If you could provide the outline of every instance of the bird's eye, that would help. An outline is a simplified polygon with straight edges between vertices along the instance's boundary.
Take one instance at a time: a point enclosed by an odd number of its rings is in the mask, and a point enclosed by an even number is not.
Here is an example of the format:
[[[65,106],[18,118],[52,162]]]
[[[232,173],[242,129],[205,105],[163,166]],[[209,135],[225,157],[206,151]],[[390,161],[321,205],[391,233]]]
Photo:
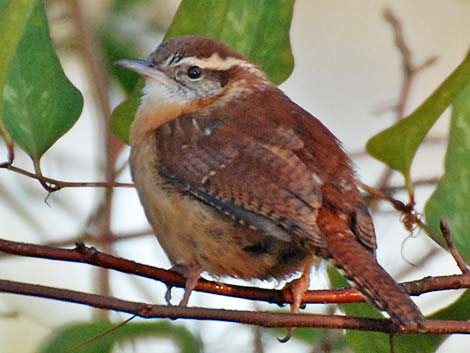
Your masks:
[[[196,66],[192,66],[188,68],[187,74],[190,79],[196,79],[200,78],[202,73],[200,67]]]

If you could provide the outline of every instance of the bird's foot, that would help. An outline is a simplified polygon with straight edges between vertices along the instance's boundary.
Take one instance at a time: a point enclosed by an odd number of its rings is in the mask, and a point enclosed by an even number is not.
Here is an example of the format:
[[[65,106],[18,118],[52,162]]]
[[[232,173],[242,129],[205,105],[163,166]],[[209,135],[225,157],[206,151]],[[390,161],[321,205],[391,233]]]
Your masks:
[[[179,306],[185,307],[188,303],[191,294],[196,285],[202,271],[202,268],[198,267],[188,267],[184,265],[179,264],[174,266],[169,270],[179,273],[185,277],[185,291],[182,299],[179,304]],[[168,305],[171,305],[171,296],[172,298],[171,291],[173,286],[167,285],[167,291],[165,295],[165,299]]]
[[[304,271],[300,278],[294,280],[290,282],[285,286],[283,290],[289,290],[292,296],[291,313],[295,314],[299,313],[300,309],[302,306],[302,300],[305,293],[308,289],[310,284],[310,276],[311,266],[309,265],[304,268]],[[287,342],[292,336],[295,330],[295,327],[290,327],[287,334],[283,337],[277,339],[282,343]]]

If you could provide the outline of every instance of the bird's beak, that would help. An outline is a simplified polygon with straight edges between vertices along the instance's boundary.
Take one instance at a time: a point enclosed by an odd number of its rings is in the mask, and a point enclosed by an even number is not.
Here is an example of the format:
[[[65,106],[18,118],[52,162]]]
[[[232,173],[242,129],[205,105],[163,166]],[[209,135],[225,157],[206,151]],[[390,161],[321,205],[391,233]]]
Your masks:
[[[124,59],[116,62],[113,64],[115,65],[131,71],[133,71],[145,77],[146,78],[161,79],[165,77],[164,73],[155,68],[151,62],[144,60]]]

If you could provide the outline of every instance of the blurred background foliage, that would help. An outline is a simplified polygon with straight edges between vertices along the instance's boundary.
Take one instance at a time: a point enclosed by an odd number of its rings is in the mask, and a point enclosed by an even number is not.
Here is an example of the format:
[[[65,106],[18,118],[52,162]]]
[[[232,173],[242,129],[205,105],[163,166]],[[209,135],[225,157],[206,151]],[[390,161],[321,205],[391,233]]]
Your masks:
[[[0,52],[0,133],[8,144],[11,140],[34,161],[34,167],[40,172],[40,158],[76,123],[75,131],[83,127],[78,120],[81,113],[101,122],[77,138],[72,148],[79,154],[86,151],[101,155],[94,160],[98,166],[96,174],[83,174],[94,180],[104,175],[110,180],[118,179],[126,166],[126,147],[107,132],[110,126],[120,140],[127,142],[128,130],[138,103],[142,82],[135,74],[115,68],[112,62],[124,58],[144,58],[164,38],[188,34],[203,34],[222,40],[261,66],[275,83],[280,84],[288,78],[294,68],[290,37],[291,22],[294,11],[294,0],[257,0],[253,1],[209,0],[158,1],[154,0],[115,0],[82,2],[78,0],[0,0],[0,31],[3,37]],[[470,257],[470,218],[466,209],[470,194],[470,83],[470,59],[466,57],[443,75],[409,113],[406,118],[385,129],[390,123],[381,125],[384,130],[368,141],[367,152],[403,175],[407,191],[413,192],[412,166],[417,152],[432,127],[450,105],[452,109],[448,147],[446,151],[444,177],[434,182],[431,191],[421,201],[432,238],[442,246],[438,225],[441,217],[446,217],[452,229],[455,243],[467,261]],[[157,320],[150,322],[131,321],[122,327],[111,329],[123,318],[96,312],[93,319],[75,323],[65,322],[41,335],[41,344],[35,348],[26,348],[21,352],[90,352],[147,351],[169,351],[186,352],[219,351],[220,345],[194,324],[186,328],[181,325]],[[357,332],[342,333],[315,329],[298,329],[290,343],[284,346],[271,343],[283,332],[253,329],[253,346],[246,350],[256,352],[290,350],[318,352],[389,352],[389,340],[386,335]],[[53,245],[69,245],[78,240],[101,244],[105,250],[118,252],[119,246],[106,243],[106,237],[116,236],[111,219],[112,204],[121,200],[109,191],[90,196],[52,196],[51,201],[63,214],[78,215],[76,202],[87,198],[88,210],[74,229],[62,228],[79,235],[57,239],[44,238],[38,240]],[[35,233],[48,234],[38,218],[22,200],[26,195],[40,201],[44,198],[37,185],[13,192],[9,184],[11,177],[0,180],[0,196],[4,207],[10,210]],[[397,339],[396,352],[436,352],[447,336],[407,336]],[[470,300],[466,293],[433,307],[434,317],[468,320]],[[80,163],[79,159],[55,152],[59,167],[48,168],[63,180],[69,165]],[[341,308],[347,315],[374,316],[380,315],[368,304],[353,304]],[[113,290],[109,274],[101,274],[90,288],[105,295]],[[329,278],[333,286],[345,286],[344,279],[331,268]],[[5,314],[0,320],[11,322],[19,318],[6,305]],[[124,233],[129,239],[150,233],[146,230]],[[149,299],[153,296],[140,284],[130,282]],[[64,67],[69,65],[68,70],[80,87],[73,85],[64,73]],[[99,143],[84,147],[80,142],[91,140],[92,133]],[[9,336],[0,332],[0,348],[14,345],[2,344]],[[81,174],[73,171],[69,179],[79,179]],[[54,233],[60,233],[61,221],[54,226]],[[139,343],[149,338],[151,342],[141,347]],[[14,164],[23,162],[21,153]],[[335,103],[342,105],[341,97],[335,98]],[[51,307],[69,308],[55,303]],[[443,44],[437,53],[446,52]],[[457,42],[463,39],[456,34],[454,38]],[[13,239],[21,238],[12,232]],[[98,67],[99,76],[92,69]],[[8,171],[0,170],[2,177]],[[110,106],[116,107],[111,115]],[[10,349],[4,353],[20,351]]]

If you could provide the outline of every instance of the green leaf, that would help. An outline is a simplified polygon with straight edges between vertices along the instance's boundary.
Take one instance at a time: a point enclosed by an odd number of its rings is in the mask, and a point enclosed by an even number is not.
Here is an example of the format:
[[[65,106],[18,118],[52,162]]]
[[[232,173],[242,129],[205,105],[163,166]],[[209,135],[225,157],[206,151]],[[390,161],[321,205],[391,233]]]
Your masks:
[[[113,110],[110,125],[111,129],[115,135],[122,139],[125,143],[129,144],[129,131],[140,102],[141,94],[144,86],[144,82],[141,78],[137,83],[132,92],[128,97],[128,98],[121,103]]]
[[[101,43],[101,47],[103,50],[106,67],[111,74],[117,79],[121,86],[127,94],[130,94],[135,86],[139,78],[138,74],[131,71],[120,69],[113,65],[114,62],[122,58],[135,56],[136,49],[133,44],[123,38],[114,36],[112,32],[102,32]]]
[[[451,320],[466,321],[470,319],[470,291],[466,290],[456,301],[444,308],[436,312],[430,316],[431,319],[440,320]],[[438,336],[441,337],[448,337],[446,336]]]
[[[348,330],[346,333],[346,341],[348,345],[354,352],[361,353],[365,352],[386,353],[390,353],[390,340],[389,335],[382,333]],[[448,337],[447,335],[426,335],[419,334],[415,335],[398,335],[394,337],[395,353],[430,353],[435,352],[438,348]],[[466,291],[455,302],[428,317],[430,319],[439,319],[466,320],[470,319],[470,292]],[[366,317],[383,317],[375,308],[368,304],[360,303],[346,304],[341,306],[346,315]],[[347,286],[347,282],[335,268],[329,267],[328,274],[331,282],[334,287],[343,287]]]
[[[390,353],[390,339],[389,335],[382,333],[351,331],[346,332],[346,340],[349,346],[354,352],[361,353],[365,352],[384,353]],[[407,353],[411,352],[416,353],[430,353],[435,352],[438,348],[445,340],[448,336],[438,335],[428,335],[418,334],[416,335],[398,335],[394,336],[394,341],[395,353]]]
[[[363,332],[350,330],[346,332],[346,341],[348,346],[355,352],[372,352],[376,353],[385,352],[390,352],[389,345],[388,336],[384,334],[372,332]],[[382,318],[383,316],[377,309],[370,304],[366,303],[347,303],[349,304],[339,305],[346,315],[351,316],[378,318]],[[337,269],[330,265],[328,269],[328,275],[333,288],[339,288],[348,287],[350,286],[346,279],[341,275]]]
[[[2,97],[7,80],[10,65],[23,32],[24,28],[32,10],[33,10],[36,0],[0,0],[0,32],[2,35],[2,43],[0,46],[0,97]],[[4,136],[7,142],[10,142],[10,137],[5,128],[3,120],[3,100],[0,98],[0,135]]]
[[[291,337],[298,340],[310,345],[319,341],[326,338],[329,332],[327,329],[317,328],[300,327],[296,328]],[[287,328],[273,328],[269,329],[265,329],[273,335],[277,337],[281,337],[285,336],[287,332]],[[285,310],[277,310],[274,312],[285,313],[289,312]]]
[[[131,71],[120,69],[113,64],[118,60],[124,58],[131,58],[135,56],[138,51],[135,43],[116,32],[115,26],[110,23],[103,26],[100,30],[100,39],[101,47],[103,50],[104,63],[108,72],[110,72],[117,80],[126,93],[126,94],[130,94],[135,86],[139,78],[138,74]]]
[[[293,334],[292,337],[308,344],[311,344],[317,342],[326,336],[329,330],[318,328],[312,328],[302,327],[296,329]],[[273,331],[280,336],[286,333],[286,328],[282,329],[276,329]]]
[[[452,102],[470,80],[470,57],[466,57],[463,61],[437,89],[411,115],[373,137],[368,142],[366,148],[369,154],[383,162],[393,169],[400,172],[409,180],[410,167],[418,148],[422,142],[429,130],[444,111]]]
[[[305,343],[309,345],[318,344],[322,342],[329,342],[330,346],[331,352],[343,352],[346,345],[344,338],[344,336],[336,335],[336,332],[332,332],[331,330],[319,328],[312,328],[305,327],[301,328],[297,328],[293,333],[292,338],[300,341]],[[278,333],[278,337],[281,337],[286,334],[286,329],[280,330],[279,329],[275,331]]]
[[[26,24],[22,37],[19,43],[9,69],[8,80],[3,92],[4,113],[3,117],[5,126],[13,140],[19,145],[35,160],[39,160],[43,153],[49,149],[56,140],[69,130],[79,117],[83,104],[83,99],[80,93],[70,82],[66,77],[52,46],[50,37],[45,9],[43,1],[38,1]]]
[[[344,337],[341,333],[333,331],[328,329],[320,328],[299,327],[294,330],[291,339],[300,341],[312,347],[321,347],[323,343],[327,343],[330,353],[340,352],[344,353],[346,347],[346,343]],[[285,337],[288,329],[284,328],[274,328],[265,330],[277,338]],[[289,312],[285,310],[276,310],[276,312],[285,313]]]
[[[203,35],[217,39],[243,54],[262,68],[272,81],[279,84],[288,78],[292,71],[294,64],[289,37],[289,33],[293,10],[294,0],[265,0],[243,1],[219,0],[201,0],[197,1],[183,0],[180,5],[167,33],[165,39],[183,35]],[[133,103],[125,101],[113,111],[111,122],[111,128],[116,135],[125,141],[129,139],[127,130],[122,128],[131,120],[124,114],[132,113],[132,120],[136,112],[129,109],[140,97],[140,90],[136,90],[128,97]],[[126,109],[120,106],[126,104]]]
[[[182,35],[197,34],[219,39],[232,48],[240,52],[260,66],[273,82],[280,83],[287,79],[293,70],[293,58],[290,45],[289,32],[294,2],[293,0],[266,0],[244,1],[218,0],[201,0],[197,1],[185,0],[181,4],[166,35],[166,39]]]
[[[111,353],[115,345],[143,338],[160,338],[170,340],[175,344],[180,353],[198,353],[202,351],[198,342],[186,328],[159,321],[160,322],[140,323],[128,323],[118,328],[112,330],[116,325],[111,323],[103,322],[70,324],[60,328],[48,337],[40,346],[38,353],[62,353],[68,351],[76,353]]]
[[[447,335],[426,335],[419,334],[415,335],[399,335],[394,337],[395,353],[431,353],[436,352],[441,345],[449,336]],[[386,353],[390,353],[390,343],[389,336],[385,334],[354,331],[348,331],[346,335],[346,339],[350,347],[357,353],[367,352]],[[463,295],[458,298],[455,302],[433,314],[427,317],[430,319],[439,320],[449,320],[447,319],[467,321],[470,317],[470,292],[465,291]]]
[[[425,213],[427,222],[434,231],[434,240],[443,246],[444,244],[439,227],[440,219],[444,218],[448,221],[452,234],[453,241],[460,253],[468,263],[470,260],[470,218],[468,215],[468,205],[470,198],[470,84],[467,84],[463,92],[454,100],[452,107],[451,126],[450,125],[448,148],[446,154],[445,169],[445,173],[443,177],[425,207]]]

